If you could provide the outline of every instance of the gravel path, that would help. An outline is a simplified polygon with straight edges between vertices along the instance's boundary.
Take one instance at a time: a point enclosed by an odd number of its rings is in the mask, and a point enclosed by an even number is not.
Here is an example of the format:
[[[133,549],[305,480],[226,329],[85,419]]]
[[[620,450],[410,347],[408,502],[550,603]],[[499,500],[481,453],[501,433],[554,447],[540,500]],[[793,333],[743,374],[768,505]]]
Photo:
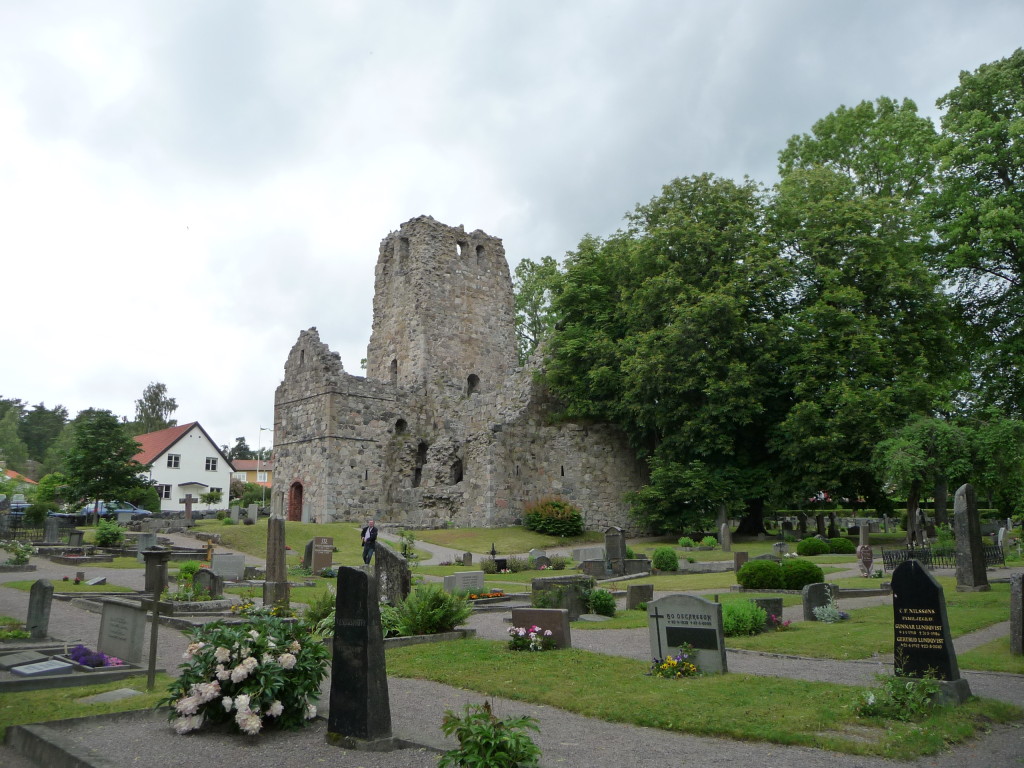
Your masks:
[[[267,764],[280,768],[332,765],[368,768],[416,768],[437,765],[437,752],[426,749],[381,753],[352,752],[325,744],[323,720],[300,732],[263,734],[254,738],[209,732],[177,737],[160,714],[147,713],[120,717],[91,718],[54,728],[53,738],[92,755],[101,755],[109,767],[168,764],[186,755],[189,762],[243,765]],[[543,752],[543,765],[579,768],[649,768],[680,765],[816,768],[866,768],[909,764],[808,749],[683,735],[590,719],[549,707],[531,705],[498,698],[492,701],[498,716],[529,714],[539,719],[541,731],[536,740]],[[389,678],[390,698],[395,735],[438,749],[447,748],[438,726],[445,710],[482,701],[480,694],[425,681]],[[889,658],[845,663],[729,650],[729,671],[861,685],[873,683],[875,673],[892,669]],[[957,768],[969,763],[982,768],[1004,768],[1024,766],[1024,729],[1000,725],[983,738],[936,757],[923,759],[909,765]],[[601,653],[644,659],[649,655],[647,630],[595,630],[579,630],[573,634],[573,646]],[[100,616],[55,599],[51,610],[51,633],[69,642],[94,643],[98,633]],[[966,672],[973,693],[1010,702],[1024,707],[1024,676]],[[187,642],[180,632],[161,626],[157,662],[169,670],[176,669]],[[482,638],[506,639],[505,613],[476,613],[469,622]],[[0,614],[24,616],[27,609],[28,593],[0,587]],[[89,576],[106,575],[110,581],[141,589],[143,571],[88,567]],[[48,578],[55,582],[75,569],[38,560],[39,570],[33,574],[0,574],[0,580]],[[955,646],[961,651],[1007,633],[1008,622],[958,639]],[[0,765],[11,768],[31,768],[36,765],[6,747],[0,747]],[[449,559],[456,551],[437,552],[438,559]],[[864,601],[883,601],[889,598],[860,598]]]

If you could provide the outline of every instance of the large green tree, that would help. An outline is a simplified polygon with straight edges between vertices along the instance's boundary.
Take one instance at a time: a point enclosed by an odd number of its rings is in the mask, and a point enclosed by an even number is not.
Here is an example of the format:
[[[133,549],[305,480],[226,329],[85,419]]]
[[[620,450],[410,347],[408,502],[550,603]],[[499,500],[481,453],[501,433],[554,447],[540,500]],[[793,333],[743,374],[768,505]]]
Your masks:
[[[73,441],[64,465],[70,498],[84,500],[124,500],[139,493],[149,485],[142,475],[149,467],[134,460],[140,446],[127,432],[116,416],[109,411],[90,409],[78,414],[74,422]]]
[[[1008,413],[1020,414],[1024,408],[1024,246],[1024,49],[1018,49],[1009,57],[960,74],[959,85],[937,101],[943,110],[940,183],[932,199],[937,220],[938,241],[948,274],[954,282],[961,305],[977,332],[972,342],[978,397],[982,404],[996,404]]]
[[[60,434],[68,420],[68,411],[64,406],[58,405],[51,409],[46,408],[43,403],[39,403],[23,413],[19,426],[19,434],[25,443],[29,458],[36,461],[44,462],[47,451]]]
[[[176,400],[167,396],[167,388],[165,384],[157,382],[152,382],[144,390],[141,398],[135,401],[136,412],[133,430],[136,434],[145,434],[176,426],[177,422],[170,417],[177,408]]]
[[[523,259],[516,267],[513,279],[513,285],[515,293],[515,328],[518,358],[521,365],[525,364],[534,351],[552,332],[556,320],[550,301],[561,277],[557,262],[551,256],[544,256],[538,264],[529,259]]]
[[[4,460],[8,468],[21,472],[26,470],[25,464],[28,458],[28,451],[26,445],[19,435],[20,409],[15,407],[10,407],[0,420],[0,459]]]
[[[755,528],[760,528],[760,503],[770,489],[772,459],[764,446],[768,429],[785,400],[778,361],[780,301],[787,286],[784,266],[763,238],[763,189],[749,180],[739,183],[707,175],[673,180],[660,195],[627,216],[628,228],[605,240],[587,237],[567,259],[565,273],[552,303],[561,329],[552,337],[547,382],[564,404],[567,417],[611,421],[623,429],[650,470],[650,484],[633,498],[633,512],[654,530],[704,527],[725,509],[755,509]]]

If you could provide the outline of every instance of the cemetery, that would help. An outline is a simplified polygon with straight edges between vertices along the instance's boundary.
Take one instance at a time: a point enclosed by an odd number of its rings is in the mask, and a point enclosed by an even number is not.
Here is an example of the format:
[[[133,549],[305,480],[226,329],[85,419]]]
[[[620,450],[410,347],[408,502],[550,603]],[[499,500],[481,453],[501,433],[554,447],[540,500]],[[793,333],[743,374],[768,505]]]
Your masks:
[[[727,538],[730,546],[693,551],[666,540],[627,539],[614,527],[568,547],[540,543],[505,552],[493,543],[466,551],[437,544],[458,531],[416,531],[406,559],[396,530],[385,530],[373,565],[362,567],[352,526],[275,522],[273,517],[253,526],[233,528],[213,546],[191,548],[198,565],[171,559],[186,543],[150,548],[140,564],[134,553],[82,568],[54,562],[44,551],[29,558],[43,570],[6,576],[34,577],[21,611],[29,638],[0,645],[0,713],[6,713],[2,697],[128,679],[130,708],[163,700],[178,717],[146,720],[145,730],[172,738],[220,721],[236,730],[217,739],[306,738],[304,750],[341,749],[400,755],[394,765],[436,765],[438,752],[452,747],[440,731],[440,711],[498,701],[502,718],[544,702],[564,714],[539,718],[542,760],[559,752],[543,732],[568,726],[579,716],[658,727],[669,740],[679,733],[739,739],[732,748],[750,755],[749,739],[768,740],[755,751],[785,750],[784,743],[831,749],[837,761],[848,751],[907,757],[941,748],[953,723],[982,716],[997,722],[1019,720],[1024,699],[1024,659],[1021,655],[1024,559],[1007,547],[1005,565],[987,565],[981,537],[963,536],[956,569],[907,557],[876,579],[873,564],[864,572],[865,553],[796,556],[799,540]],[[324,676],[257,702],[240,681],[233,698],[245,701],[229,711],[203,703],[207,683],[217,679],[216,658],[191,649],[203,641],[213,650],[251,630],[306,649],[307,630],[288,635],[328,590],[336,599],[320,623],[332,626],[316,650]],[[857,666],[856,659],[871,659],[924,685],[949,706],[923,717],[941,738],[931,746],[906,742],[903,725],[890,714],[851,714],[876,690],[875,665]],[[458,633],[384,639],[387,612],[431,583],[440,599],[465,602]],[[737,571],[754,564],[777,567],[785,579],[793,562],[819,581],[799,588],[741,588]],[[732,706],[746,706],[754,684],[774,701],[775,728],[756,732],[726,714]],[[778,710],[800,712],[809,700],[847,712],[827,734],[791,724]],[[213,600],[156,602],[157,634],[154,644],[152,590],[179,590],[183,579]],[[455,682],[461,694],[447,694],[432,718],[409,709],[427,684],[432,698]],[[863,525],[853,539],[874,553],[899,543]],[[654,570],[651,557],[657,547],[677,549],[678,570]],[[38,734],[8,726],[8,742],[31,752]],[[734,634],[737,606],[763,625],[751,634]],[[588,686],[596,673],[613,685],[616,697],[595,697]],[[123,663],[93,668],[75,660],[103,654]],[[297,732],[277,731],[278,716],[308,726]],[[695,714],[723,695],[738,705],[711,705],[715,718]],[[686,568],[688,556],[716,566],[697,573]],[[181,676],[181,653],[191,654],[196,672]],[[0,607],[24,592],[0,586]],[[52,595],[77,580],[84,592]],[[603,593],[613,602],[609,613],[596,611]],[[998,684],[974,670],[1002,670]],[[661,715],[638,703],[655,696]],[[97,592],[134,583],[133,593]],[[570,561],[560,572],[548,567],[559,556]],[[971,514],[969,488],[962,497],[963,515]],[[210,533],[212,523],[198,522],[195,533]],[[541,680],[558,681],[553,691],[537,687]],[[467,596],[492,593],[501,597],[469,601]],[[961,653],[959,646],[976,635],[977,643]],[[146,692],[149,677],[165,682]],[[88,634],[73,628],[83,624],[97,627]],[[75,720],[64,727],[81,737]],[[230,610],[246,604],[251,615]]]

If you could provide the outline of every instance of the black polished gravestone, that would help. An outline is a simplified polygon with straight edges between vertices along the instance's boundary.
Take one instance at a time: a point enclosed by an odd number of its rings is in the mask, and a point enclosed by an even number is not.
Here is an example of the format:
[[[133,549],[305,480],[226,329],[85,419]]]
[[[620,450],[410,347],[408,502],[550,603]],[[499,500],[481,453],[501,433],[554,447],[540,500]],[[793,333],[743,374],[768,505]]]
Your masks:
[[[967,681],[961,678],[949,628],[943,588],[926,568],[914,559],[909,559],[898,565],[891,578],[894,618],[894,669],[897,676],[912,678],[921,678],[931,675],[940,682],[942,701],[950,703],[962,703],[971,695]]]
[[[335,623],[327,742],[344,748],[383,751],[399,748],[404,745],[393,739],[383,640],[375,579],[359,568],[342,567],[338,571]]]

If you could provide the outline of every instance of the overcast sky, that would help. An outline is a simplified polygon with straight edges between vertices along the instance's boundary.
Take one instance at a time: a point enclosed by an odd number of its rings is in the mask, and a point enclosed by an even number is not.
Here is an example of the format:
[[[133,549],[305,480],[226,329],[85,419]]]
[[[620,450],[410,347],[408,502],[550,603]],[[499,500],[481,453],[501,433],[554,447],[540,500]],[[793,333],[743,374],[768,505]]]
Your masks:
[[[180,0],[116,2],[5,0],[0,5],[0,258],[5,332],[0,360],[0,395],[77,411],[94,406],[133,418],[135,401],[149,382],[163,382],[178,402],[178,422],[200,421],[217,443],[270,444],[274,392],[299,331],[313,326],[356,375],[369,339],[374,269],[380,241],[403,222],[421,214],[503,238],[511,268],[523,258],[562,257],[587,233],[606,236],[621,226],[624,214],[676,177],[707,172],[774,183],[778,149],[837,107],[884,96],[912,99],[937,122],[935,100],[955,85],[959,72],[1008,56],[1024,41],[1024,4],[1019,1],[728,0],[533,2]]]

